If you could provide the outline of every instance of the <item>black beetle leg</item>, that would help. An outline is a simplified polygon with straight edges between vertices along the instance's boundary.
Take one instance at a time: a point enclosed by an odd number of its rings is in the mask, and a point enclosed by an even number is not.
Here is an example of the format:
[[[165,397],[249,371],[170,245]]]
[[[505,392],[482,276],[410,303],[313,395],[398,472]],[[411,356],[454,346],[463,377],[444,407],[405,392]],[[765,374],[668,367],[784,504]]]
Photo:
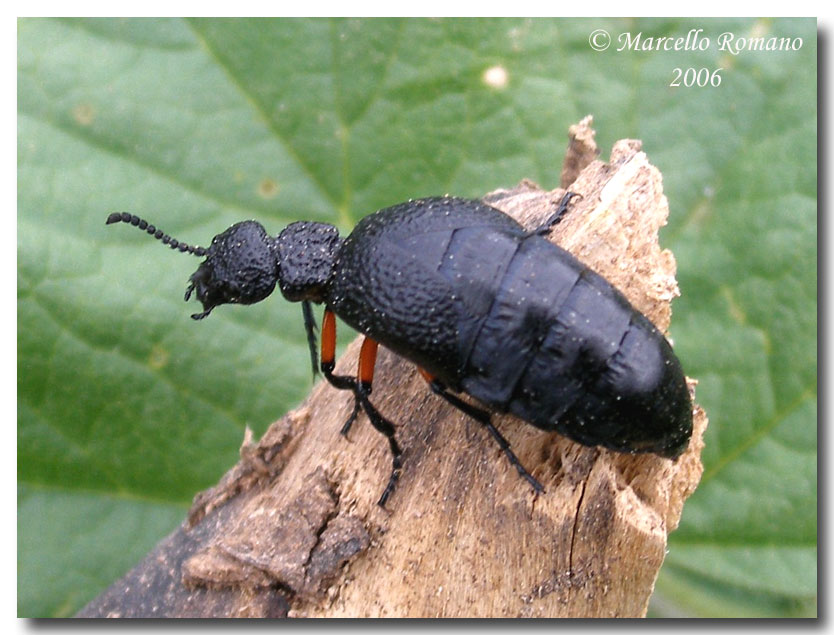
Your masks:
[[[531,232],[530,235],[544,235],[548,233],[550,229],[559,223],[563,218],[568,208],[569,202],[576,197],[581,197],[581,195],[573,192],[566,192],[560,202],[558,208],[555,213],[550,216],[547,220]]]
[[[384,507],[385,503],[395,487],[400,475],[402,452],[395,438],[395,429],[392,423],[380,413],[371,403],[368,398],[371,391],[370,386],[357,381],[351,377],[331,374],[332,369],[323,364],[322,371],[326,378],[334,387],[345,390],[352,390],[354,394],[354,409],[341,430],[341,434],[346,436],[348,431],[358,416],[360,408],[365,410],[370,422],[375,429],[385,435],[388,440],[392,455],[392,471],[387,485],[378,502],[379,506]]]
[[[393,491],[399,478],[402,465],[402,452],[395,438],[395,429],[392,423],[378,412],[375,407],[371,404],[367,397],[369,390],[361,384],[357,392],[357,397],[368,416],[371,423],[375,429],[385,435],[388,440],[392,456],[392,471],[387,484],[377,504],[383,508],[388,498]]]
[[[329,364],[322,363],[321,369],[323,374],[329,383],[334,387],[341,390],[351,390],[354,394],[354,403],[352,412],[346,420],[341,429],[340,434],[346,437],[350,429],[358,416],[361,406],[360,401],[357,395],[358,389],[357,383],[354,378],[342,375],[335,375],[332,373],[333,367]]]
[[[321,370],[327,381],[336,388],[342,390],[351,390],[354,394],[354,403],[353,410],[341,429],[341,434],[346,437],[360,410],[360,402],[357,395],[358,387],[356,380],[351,377],[340,375],[334,375],[335,361],[336,331],[335,315],[330,311],[326,309],[323,316],[321,332],[322,336],[321,345]]]
[[[544,488],[524,467],[511,449],[509,443],[491,422],[490,414],[484,410],[471,405],[450,393],[442,383],[421,370],[424,376],[428,381],[433,392],[441,397],[456,408],[485,426],[505,454],[511,465],[513,465],[521,476],[526,479],[537,493],[544,493]]]
[[[402,461],[402,452],[395,438],[395,428],[391,422],[381,414],[371,403],[368,397],[372,390],[373,373],[378,343],[366,336],[360,352],[358,379],[342,375],[333,375],[335,364],[335,315],[326,309],[322,324],[322,350],[321,371],[330,384],[339,389],[354,391],[354,409],[340,431],[345,436],[356,419],[360,409],[364,409],[373,427],[387,437],[392,456],[392,471],[387,484],[377,504],[382,508],[396,486],[401,471]]]
[[[384,507],[386,501],[395,487],[400,475],[402,453],[395,438],[395,429],[392,423],[378,412],[368,399],[372,389],[374,369],[378,345],[376,341],[367,336],[363,341],[360,353],[355,396],[361,404],[374,428],[385,436],[388,440],[392,456],[392,471],[385,489],[378,502],[379,506]]]
[[[303,319],[306,332],[312,367],[313,377],[318,373],[319,368],[316,357],[317,359],[316,325],[311,303],[305,300],[301,302],[302,306]],[[189,298],[186,295],[186,300]]]
[[[375,429],[384,435],[388,440],[392,456],[392,471],[385,489],[378,502],[379,506],[384,507],[386,501],[394,489],[399,478],[402,465],[402,452],[395,438],[395,429],[392,423],[380,413],[371,403],[368,398],[371,391],[370,385],[359,382],[350,377],[334,375],[323,365],[323,373],[330,383],[340,389],[349,389],[354,391],[355,402],[353,411],[341,430],[341,434],[345,435],[357,417],[360,407],[365,410],[370,422]]]
[[[343,425],[340,431],[341,435],[346,437],[349,431],[356,419],[359,413],[361,407],[359,399],[354,395],[354,405],[353,410]]]

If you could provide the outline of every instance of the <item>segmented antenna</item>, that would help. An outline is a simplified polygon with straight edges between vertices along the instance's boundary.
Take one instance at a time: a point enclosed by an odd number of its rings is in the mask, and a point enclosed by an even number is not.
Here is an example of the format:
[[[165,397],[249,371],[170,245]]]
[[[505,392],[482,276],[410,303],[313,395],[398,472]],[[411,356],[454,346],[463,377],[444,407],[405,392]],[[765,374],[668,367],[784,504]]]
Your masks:
[[[173,249],[177,249],[181,252],[186,253],[186,252],[200,257],[206,255],[206,249],[198,246],[192,246],[171,237],[139,217],[125,212],[116,212],[109,215],[105,224],[113,224],[118,222],[122,222],[130,224],[144,230],[155,238],[162,241],[162,243],[168,245]]]

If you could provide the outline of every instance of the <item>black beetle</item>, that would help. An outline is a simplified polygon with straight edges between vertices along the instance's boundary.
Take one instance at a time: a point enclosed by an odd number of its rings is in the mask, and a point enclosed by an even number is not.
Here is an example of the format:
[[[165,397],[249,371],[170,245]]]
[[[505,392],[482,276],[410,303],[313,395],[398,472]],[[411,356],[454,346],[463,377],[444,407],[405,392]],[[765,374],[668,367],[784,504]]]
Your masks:
[[[316,335],[311,303],[323,303],[321,371],[333,386],[354,392],[354,409],[341,431],[345,435],[362,408],[373,426],[388,438],[393,458],[393,471],[378,504],[384,505],[400,474],[401,454],[392,425],[369,401],[377,343],[415,363],[435,393],[485,426],[521,475],[540,493],[542,486],[519,462],[487,412],[451,394],[465,392],[496,412],[509,412],[544,430],[556,430],[581,444],[602,446],[622,452],[651,452],[674,459],[687,447],[692,431],[692,405],[681,365],[663,334],[611,284],[543,236],[561,220],[575,194],[566,193],[554,214],[539,227],[529,232],[509,216],[477,200],[443,197],[414,200],[378,211],[362,219],[350,235],[342,240],[335,226],[317,222],[294,222],[273,239],[257,221],[239,222],[214,238],[207,249],[178,242],[144,221],[127,213],[111,213],[106,223],[128,222],[183,252],[206,257],[190,280],[185,299],[195,292],[204,310],[191,316],[199,321],[223,303],[251,304],[265,299],[278,284],[286,300],[301,302],[315,374],[316,370]],[[335,315],[365,335],[357,377],[335,375]]]

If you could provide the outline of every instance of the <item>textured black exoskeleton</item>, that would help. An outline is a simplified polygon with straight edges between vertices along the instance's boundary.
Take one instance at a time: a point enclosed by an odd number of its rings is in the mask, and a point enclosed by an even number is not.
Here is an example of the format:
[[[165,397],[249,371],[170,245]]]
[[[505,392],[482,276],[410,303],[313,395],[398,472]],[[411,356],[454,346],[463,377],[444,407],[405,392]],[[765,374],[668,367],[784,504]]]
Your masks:
[[[194,291],[204,310],[192,318],[204,319],[215,306],[226,303],[250,304],[266,298],[277,284],[288,301],[301,301],[315,373],[316,335],[310,302],[325,304],[321,371],[335,387],[354,391],[355,409],[342,431],[346,433],[361,408],[373,425],[388,437],[393,457],[393,473],[379,503],[383,505],[399,477],[401,453],[391,424],[369,402],[375,343],[363,372],[364,346],[359,378],[333,375],[335,331],[326,321],[335,314],[370,339],[418,365],[435,393],[486,426],[521,475],[539,492],[543,487],[524,469],[491,421],[489,413],[451,394],[465,392],[495,412],[509,412],[542,429],[555,430],[585,445],[599,445],[622,452],[651,452],[674,459],[687,447],[692,431],[692,406],[682,368],[663,334],[603,278],[543,237],[563,216],[573,195],[568,193],[548,222],[529,232],[509,216],[479,201],[448,197],[415,200],[378,211],[362,219],[350,235],[342,239],[334,226],[315,222],[293,222],[274,239],[255,221],[242,221],[216,237],[207,249],[181,244],[130,214],[112,214],[106,222],[130,222],[179,250],[207,257],[190,279],[186,301]]]

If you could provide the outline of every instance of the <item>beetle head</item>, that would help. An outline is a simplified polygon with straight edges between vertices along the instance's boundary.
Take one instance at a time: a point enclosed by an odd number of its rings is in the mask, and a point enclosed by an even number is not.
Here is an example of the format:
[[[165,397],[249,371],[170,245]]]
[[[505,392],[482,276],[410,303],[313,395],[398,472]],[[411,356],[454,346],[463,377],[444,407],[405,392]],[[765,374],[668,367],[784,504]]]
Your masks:
[[[204,312],[192,315],[193,319],[201,319],[207,316],[215,306],[228,303],[249,305],[260,301],[271,295],[277,280],[277,266],[274,240],[270,238],[261,224],[251,220],[238,223],[216,236],[206,251],[206,258],[191,277],[185,295],[186,302],[194,291],[203,306]]]

